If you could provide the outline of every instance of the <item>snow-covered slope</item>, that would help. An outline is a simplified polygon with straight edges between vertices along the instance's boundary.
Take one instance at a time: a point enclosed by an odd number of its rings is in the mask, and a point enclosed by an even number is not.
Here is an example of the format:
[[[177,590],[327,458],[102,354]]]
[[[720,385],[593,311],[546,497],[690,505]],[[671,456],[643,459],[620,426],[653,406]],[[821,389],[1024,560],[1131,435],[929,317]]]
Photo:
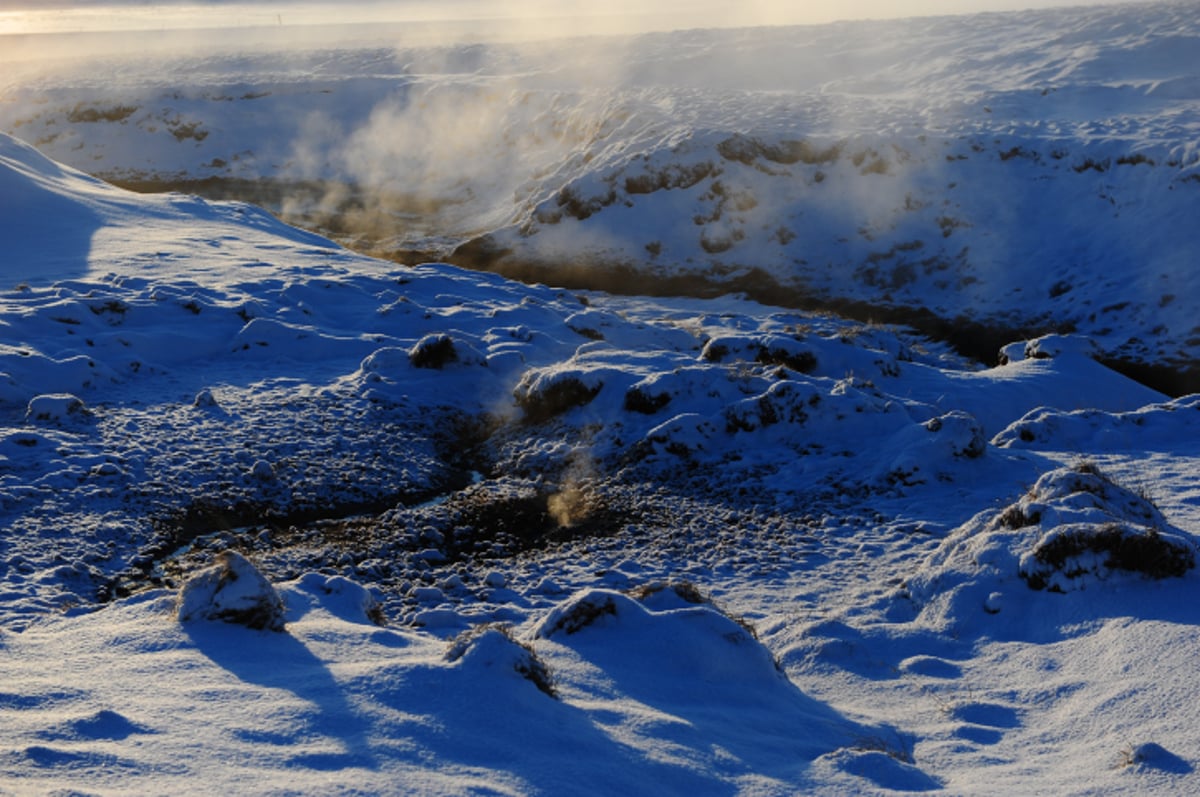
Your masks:
[[[186,260],[189,279],[236,281],[241,273],[254,268],[259,252],[289,249],[301,257],[319,254],[324,262],[338,258],[337,246],[328,240],[283,224],[259,208],[241,203],[207,203],[195,197],[180,194],[148,196],[121,190],[50,160],[29,145],[5,135],[0,138],[0,217],[8,234],[0,274],[6,288],[43,286],[58,280],[92,277],[111,271],[150,277],[178,273],[177,260]],[[208,235],[200,240],[194,235],[197,221],[206,223]],[[207,250],[202,264],[194,257],[200,246]]]
[[[455,253],[455,261],[556,284],[661,292],[733,290],[795,306],[831,305],[863,317],[910,318],[976,356],[988,357],[1001,330],[1085,332],[1097,339],[1107,356],[1195,369],[1200,335],[1190,315],[1200,244],[1191,218],[1200,199],[1200,25],[1190,2],[1145,4],[788,28],[696,31],[519,44],[395,45],[391,28],[353,45],[284,49],[278,32],[180,52],[90,61],[24,59],[11,66],[0,106],[0,125],[78,168],[145,187],[176,186],[257,201],[362,248],[408,260]]]

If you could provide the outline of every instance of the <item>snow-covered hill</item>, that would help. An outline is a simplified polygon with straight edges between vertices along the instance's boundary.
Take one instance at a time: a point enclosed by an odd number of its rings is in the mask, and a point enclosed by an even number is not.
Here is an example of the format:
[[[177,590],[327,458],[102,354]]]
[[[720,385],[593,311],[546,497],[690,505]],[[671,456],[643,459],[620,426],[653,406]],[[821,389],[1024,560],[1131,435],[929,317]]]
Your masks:
[[[831,306],[864,318],[908,319],[985,358],[1006,333],[1078,330],[1095,337],[1108,357],[1190,370],[1190,377],[1159,382],[1177,393],[1195,385],[1200,339],[1187,299],[1200,293],[1195,267],[1200,245],[1192,218],[1200,193],[1200,26],[1191,3],[1146,4],[802,27],[695,31],[515,44],[397,45],[394,28],[335,46],[285,46],[277,31],[171,54],[85,60],[26,58],[11,65],[0,103],[0,126],[77,168],[144,188],[177,187],[257,202],[365,250],[411,262],[432,257],[557,284],[618,290],[707,293],[729,290],[803,307]]]
[[[1200,397],[1170,398],[1101,365],[1096,340],[1058,334],[1011,340],[987,368],[903,327],[848,320],[733,296],[648,298],[529,284],[437,262],[411,267],[356,254],[242,203],[119,190],[0,134],[0,786],[0,793],[857,794],[1197,793],[1196,545],[1200,535]],[[17,131],[63,130],[45,149],[170,182],[213,173],[279,180],[287,164],[266,159],[290,118],[318,144],[335,107],[396,128],[376,91],[401,84],[450,121],[455,99],[497,98],[493,123],[531,137],[519,146],[476,128],[428,127],[419,158],[362,160],[404,173],[482,148],[476,182],[441,168],[413,194],[446,230],[445,247],[492,227],[492,242],[549,242],[569,230],[591,258],[639,245],[652,223],[663,229],[656,269],[699,230],[688,214],[722,206],[721,223],[757,213],[775,196],[802,219],[826,205],[803,198],[829,187],[862,194],[845,212],[888,206],[887,180],[922,182],[943,150],[968,156],[942,163],[963,179],[1014,178],[1042,214],[1102,177],[1145,188],[1143,202],[1181,214],[1156,253],[1188,251],[1186,141],[1162,131],[1191,124],[1186,97],[1146,115],[1141,144],[1071,137],[1072,152],[1114,157],[1104,172],[998,149],[990,131],[975,153],[965,129],[921,142],[918,125],[890,134],[790,128],[797,95],[761,84],[716,90],[705,59],[741,41],[746,76],[800,57],[796,35],[836,50],[871,24],[808,29],[681,33],[631,40],[620,56],[649,75],[657,63],[680,87],[581,92],[577,76],[511,57],[508,88],[496,95],[491,50],[453,46],[397,77],[390,52],[353,46],[284,60],[211,51],[152,73],[127,61],[92,68],[93,108],[139,108],[62,121],[81,73],[8,72],[3,113],[47,98]],[[1111,277],[1076,268],[1071,289],[1050,291],[1041,268],[1018,272],[1005,323],[1027,295],[1058,293],[1027,305],[1058,323],[1058,311],[1169,276],[1175,296],[1155,311],[1170,326],[1196,299],[1184,261],[1143,273],[1130,265],[1153,245],[1115,222],[1094,232],[1113,246]],[[1086,64],[1091,40],[1112,42],[1103,63],[1192,29],[1182,6],[1156,5],[1040,17],[1086,35],[1072,63]],[[889,47],[917,53],[918,33],[975,31],[984,53],[1020,53],[1036,32],[1022,15],[907,22],[906,45],[859,42],[848,75],[890,76]],[[932,209],[913,207],[883,238],[932,223],[940,248],[967,236],[984,248],[980,216],[943,234]],[[300,175],[322,196],[354,161],[315,144]],[[611,183],[622,197],[582,219],[554,197]],[[1005,79],[959,52],[936,67],[945,85]],[[960,300],[917,267],[914,282],[872,288],[949,303]],[[188,87],[266,72],[277,69],[269,96],[255,78],[205,97]],[[1134,297],[1097,339],[1112,352],[1135,318]],[[920,252],[908,243],[876,261],[876,284]],[[371,138],[344,116],[345,153],[370,153]],[[251,151],[236,160],[214,147],[239,124]],[[917,91],[892,119],[941,106]],[[988,215],[989,198],[971,191],[956,212]],[[852,156],[869,139],[887,170]],[[1155,162],[1115,163],[1125,151],[1152,153]],[[728,248],[774,246],[747,235]],[[321,63],[339,77],[317,89]]]

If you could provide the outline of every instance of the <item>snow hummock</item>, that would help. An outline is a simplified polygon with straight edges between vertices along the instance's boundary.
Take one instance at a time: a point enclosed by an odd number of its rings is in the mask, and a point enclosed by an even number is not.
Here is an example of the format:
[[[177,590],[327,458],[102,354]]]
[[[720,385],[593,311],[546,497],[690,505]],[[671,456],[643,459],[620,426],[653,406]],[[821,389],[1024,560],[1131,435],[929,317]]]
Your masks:
[[[284,607],[277,593],[270,583],[244,556],[232,551],[226,551],[217,556],[215,565],[189,577],[181,587],[177,612],[181,622],[200,620],[216,620],[244,625],[251,628],[279,631],[284,629]]]

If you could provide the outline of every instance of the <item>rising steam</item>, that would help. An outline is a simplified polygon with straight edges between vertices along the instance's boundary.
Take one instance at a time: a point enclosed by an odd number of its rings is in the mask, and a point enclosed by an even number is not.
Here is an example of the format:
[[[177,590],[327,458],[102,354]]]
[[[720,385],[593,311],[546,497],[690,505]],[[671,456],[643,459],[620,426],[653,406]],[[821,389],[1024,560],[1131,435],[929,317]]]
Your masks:
[[[590,458],[586,456],[576,456],[562,479],[560,490],[548,497],[547,511],[560,527],[570,527],[585,521],[594,510],[595,499],[591,493],[590,486],[595,480],[595,468]]]

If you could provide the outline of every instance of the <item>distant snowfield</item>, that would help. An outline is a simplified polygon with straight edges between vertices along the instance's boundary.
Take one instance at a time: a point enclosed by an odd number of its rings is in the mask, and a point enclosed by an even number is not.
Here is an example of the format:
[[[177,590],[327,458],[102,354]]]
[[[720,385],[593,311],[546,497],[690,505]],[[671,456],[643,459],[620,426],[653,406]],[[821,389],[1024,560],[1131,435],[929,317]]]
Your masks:
[[[1200,527],[1200,396],[1169,397],[1115,373],[1094,358],[1116,352],[1165,364],[1194,357],[1186,313],[1194,304],[1194,99],[1152,87],[1192,70],[1194,25],[1180,4],[1114,9],[902,23],[921,35],[863,43],[873,25],[682,34],[633,40],[627,64],[661,76],[606,93],[512,53],[501,82],[490,51],[448,47],[421,68],[369,47],[274,57],[194,56],[169,64],[11,73],[0,110],[20,138],[0,139],[0,713],[0,792],[562,794],[1197,793],[1196,542]],[[875,301],[906,259],[945,246],[1037,248],[1047,258],[993,274],[968,257],[954,274],[1008,286],[975,311],[1095,332],[1012,340],[997,367],[979,365],[901,327],[862,323],[729,296],[646,298],[520,282],[436,262],[410,267],[357,254],[242,203],[116,189],[61,162],[113,176],[178,183],[208,177],[302,181],[338,220],[366,187],[395,190],[413,223],[369,233],[374,246],[453,246],[483,231],[494,249],[595,264],[642,246],[625,276],[738,276],[693,238],[727,224],[732,253],[769,246],[755,231],[767,206],[829,257],[894,248],[868,280],[851,261],[828,269],[830,296]],[[715,46],[786,67],[802,39],[850,56],[807,88],[765,85],[712,87]],[[1039,72],[1113,84],[1081,101],[1061,159],[1035,130],[1065,117],[1023,94]],[[913,260],[913,279],[885,290],[919,306],[966,314],[971,282],[953,291]],[[1103,182],[1123,218],[1159,219],[1149,236],[1082,201]],[[353,160],[398,124],[413,157]],[[890,227],[855,227],[890,211],[899,184],[910,182],[914,206]],[[496,114],[454,127],[452,110],[487,96]],[[891,47],[929,54],[911,77],[896,69]],[[1006,221],[990,202],[1012,189],[1024,221]],[[826,95],[833,127],[795,110]],[[1166,328],[1142,348],[1125,345],[1151,318]],[[925,203],[956,202],[958,224],[942,224]],[[886,106],[897,128],[869,129],[867,110]],[[1002,86],[1027,114],[996,115]],[[960,199],[938,186],[950,175],[974,187]],[[1090,255],[1067,270],[1064,236]],[[490,169],[447,171],[470,153]],[[1079,157],[1112,158],[1104,168],[1072,169]],[[872,96],[863,80],[892,79]],[[991,113],[965,102],[987,95]]]

